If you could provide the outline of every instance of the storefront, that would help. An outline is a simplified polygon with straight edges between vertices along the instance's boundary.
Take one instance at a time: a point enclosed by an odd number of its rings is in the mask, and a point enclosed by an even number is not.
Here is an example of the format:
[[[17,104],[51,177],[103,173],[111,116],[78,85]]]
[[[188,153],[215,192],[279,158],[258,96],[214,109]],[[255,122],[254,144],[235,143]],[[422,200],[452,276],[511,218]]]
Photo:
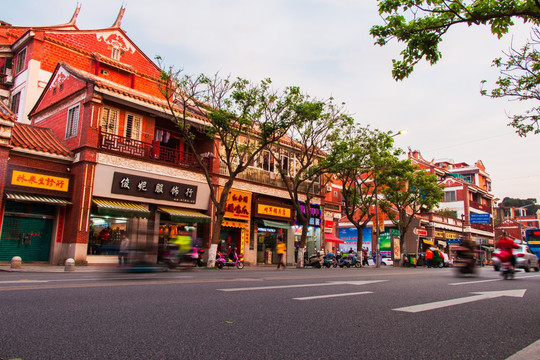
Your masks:
[[[291,224],[293,220],[293,213],[292,205],[288,204],[288,201],[267,197],[257,196],[254,205],[253,217],[254,221],[254,232],[256,233],[257,255],[256,261],[260,264],[264,263],[269,264],[273,264],[277,263],[276,247],[278,238],[282,239],[287,246],[287,262],[290,263],[294,261],[293,240],[292,228]]]
[[[64,224],[65,208],[71,204],[71,179],[68,175],[54,172],[39,170],[17,166],[8,166],[4,196],[4,204],[2,224],[2,231],[0,237],[0,261],[9,261],[15,256],[20,256],[23,261],[42,262],[50,262],[54,254],[55,249],[61,247],[55,245],[61,243]]]
[[[181,232],[190,234],[195,246],[202,246],[203,227],[210,222],[210,217],[192,206],[208,206],[209,190],[192,181],[182,180],[161,176],[150,176],[146,173],[128,170],[120,172],[113,167],[97,164],[95,177],[101,180],[95,183],[91,209],[88,245],[88,258],[90,263],[113,262],[117,256],[122,235],[126,235],[130,241],[130,247],[135,250],[148,252],[153,261],[160,261],[163,253],[167,250],[167,243]]]
[[[321,206],[317,204],[311,204],[310,209],[310,217],[308,229],[307,233],[306,248],[307,253],[308,257],[317,251],[321,249],[321,218],[322,214],[321,210]],[[295,234],[295,247],[299,247],[301,241],[302,227],[298,222],[296,219]],[[301,210],[305,215],[306,209],[306,205],[305,207],[301,201]]]
[[[249,250],[250,226],[249,222],[251,215],[252,193],[236,189],[230,189],[225,208],[225,213],[220,234],[220,242],[217,250],[226,255],[236,251],[237,254],[242,254],[246,263],[253,263],[253,257]],[[221,189],[220,190],[221,197]]]

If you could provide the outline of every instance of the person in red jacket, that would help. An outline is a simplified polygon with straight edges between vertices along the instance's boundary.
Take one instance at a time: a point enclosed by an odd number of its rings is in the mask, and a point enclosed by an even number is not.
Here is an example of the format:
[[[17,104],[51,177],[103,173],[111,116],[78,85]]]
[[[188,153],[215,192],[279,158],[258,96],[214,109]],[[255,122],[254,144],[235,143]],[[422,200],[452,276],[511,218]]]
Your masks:
[[[429,268],[433,267],[432,266],[433,255],[434,255],[432,250],[429,248],[426,252],[425,256],[428,269]]]
[[[511,239],[507,237],[506,237],[499,240],[497,246],[500,250],[500,252],[499,257],[501,261],[508,261],[508,256],[512,266],[515,266],[515,257],[513,254],[513,249],[516,249],[520,247]]]

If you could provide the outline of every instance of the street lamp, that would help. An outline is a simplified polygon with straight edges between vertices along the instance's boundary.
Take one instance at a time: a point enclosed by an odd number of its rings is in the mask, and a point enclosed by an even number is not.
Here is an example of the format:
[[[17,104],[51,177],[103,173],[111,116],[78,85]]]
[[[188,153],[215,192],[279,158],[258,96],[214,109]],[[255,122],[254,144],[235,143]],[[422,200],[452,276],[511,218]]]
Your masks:
[[[379,236],[380,238],[379,219],[379,208],[378,201],[377,184],[375,184],[375,220],[376,224],[374,225],[376,229],[376,258],[375,262],[376,264],[376,268],[380,268],[380,246],[379,241],[380,243]],[[392,135],[390,135],[391,138],[396,137],[396,136],[408,133],[408,129],[403,129],[398,132]]]
[[[389,136],[393,138],[394,137],[399,136],[397,135],[407,134],[408,132],[408,130],[407,129],[403,129],[401,130],[395,134]]]

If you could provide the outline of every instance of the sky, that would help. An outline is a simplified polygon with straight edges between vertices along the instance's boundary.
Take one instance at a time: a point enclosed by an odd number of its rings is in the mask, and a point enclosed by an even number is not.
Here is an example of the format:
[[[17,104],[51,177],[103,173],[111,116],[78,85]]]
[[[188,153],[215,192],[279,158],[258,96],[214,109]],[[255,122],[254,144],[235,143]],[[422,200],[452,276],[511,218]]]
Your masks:
[[[488,28],[460,26],[450,30],[440,46],[443,58],[435,65],[420,63],[408,79],[396,83],[391,77],[392,59],[397,59],[402,48],[395,42],[384,47],[377,46],[369,33],[371,26],[383,24],[375,0],[128,0],[79,0],[82,6],[77,22],[80,30],[106,28],[113,24],[122,5],[126,7],[121,27],[135,44],[151,59],[161,56],[166,64],[181,69],[187,74],[216,74],[238,76],[255,81],[271,77],[275,87],[298,86],[310,96],[321,99],[332,97],[339,102],[344,102],[347,110],[360,124],[395,133],[407,128],[408,133],[394,137],[396,146],[419,151],[426,160],[448,159],[473,165],[476,161],[481,160],[492,180],[492,192],[496,198],[540,198],[540,135],[518,136],[508,124],[508,115],[523,113],[528,104],[506,99],[493,99],[480,95],[482,79],[488,81],[488,90],[500,74],[491,62],[513,46],[519,49],[530,35],[530,29],[519,22],[510,34],[500,39],[491,34]],[[76,7],[76,0],[1,0],[0,19],[13,25],[45,26],[69,22]]]

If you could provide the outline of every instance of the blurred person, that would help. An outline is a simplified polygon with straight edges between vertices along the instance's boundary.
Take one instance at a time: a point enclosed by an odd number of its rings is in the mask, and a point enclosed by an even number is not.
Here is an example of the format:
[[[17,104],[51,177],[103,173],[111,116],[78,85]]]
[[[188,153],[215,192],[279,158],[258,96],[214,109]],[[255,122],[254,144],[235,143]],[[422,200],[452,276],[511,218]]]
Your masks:
[[[430,268],[432,267],[433,258],[434,254],[430,247],[428,248],[425,254],[426,264],[427,262],[427,267]]]
[[[129,242],[130,244],[129,238],[125,235],[127,234],[122,234],[121,237],[121,241],[119,249],[118,257],[119,265],[126,264],[128,260],[129,250]]]
[[[276,248],[277,256],[277,263],[278,261],[277,267],[278,271],[282,265],[284,270],[286,268],[286,264],[284,258],[284,257],[286,250],[286,245],[283,241],[281,236],[278,236],[277,240],[278,240]]]

